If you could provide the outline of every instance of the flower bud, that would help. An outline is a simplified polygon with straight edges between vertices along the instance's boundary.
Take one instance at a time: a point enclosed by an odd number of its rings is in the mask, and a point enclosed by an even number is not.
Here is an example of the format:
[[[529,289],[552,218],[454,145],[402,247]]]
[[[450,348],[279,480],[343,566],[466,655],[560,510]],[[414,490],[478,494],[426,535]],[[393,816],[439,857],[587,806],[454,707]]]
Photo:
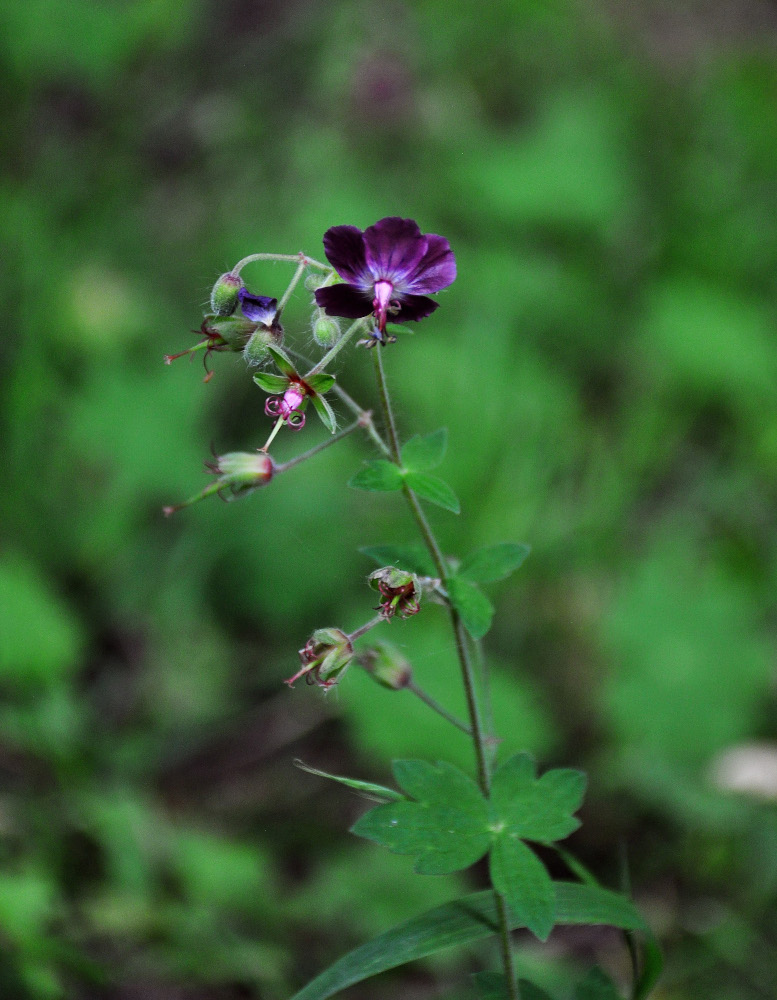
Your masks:
[[[232,316],[220,317],[214,314],[209,314],[204,317],[202,332],[216,344],[218,337],[226,347],[233,351],[242,351],[250,339],[257,325],[253,322],[241,316]],[[218,349],[218,345],[213,347],[214,351]]]
[[[208,467],[219,477],[223,487],[228,488],[235,494],[267,484],[273,476],[274,468],[272,460],[268,454],[261,452],[246,453],[242,452],[233,452],[218,457],[217,462]]]
[[[212,312],[218,316],[230,316],[237,307],[239,299],[239,293],[244,284],[240,276],[227,272],[219,277],[212,290],[210,299]]]
[[[275,334],[273,329],[260,325],[259,325],[246,344],[243,353],[244,359],[249,366],[256,366],[262,363],[268,356],[268,345],[279,343],[279,339]],[[280,331],[280,327],[275,327],[274,329]]]
[[[328,316],[322,310],[318,310],[313,314],[312,323],[312,327],[313,337],[316,343],[323,348],[328,349],[334,346],[340,338],[341,332],[339,324],[335,318]]]
[[[375,610],[381,610],[384,617],[388,619],[398,613],[404,618],[418,613],[422,591],[419,579],[416,575],[393,567],[384,567],[373,572],[368,578],[369,585],[381,594],[381,602]]]
[[[382,686],[394,690],[401,690],[410,684],[412,677],[412,669],[409,662],[394,644],[384,641],[380,641],[357,656],[357,661],[374,680]]]
[[[349,665],[354,655],[353,646],[347,634],[336,628],[323,628],[315,631],[304,647],[299,652],[302,668],[285,682],[291,687],[299,677],[306,676],[307,682],[328,689],[336,684]]]
[[[305,279],[304,284],[306,290],[313,292],[324,284],[328,280],[326,275],[322,273],[309,273]]]

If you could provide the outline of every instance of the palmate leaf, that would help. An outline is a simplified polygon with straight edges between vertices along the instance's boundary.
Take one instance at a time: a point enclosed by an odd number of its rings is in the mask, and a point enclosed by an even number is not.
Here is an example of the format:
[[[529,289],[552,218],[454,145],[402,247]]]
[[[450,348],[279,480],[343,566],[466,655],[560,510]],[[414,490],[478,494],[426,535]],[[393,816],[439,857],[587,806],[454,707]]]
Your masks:
[[[398,925],[345,955],[298,992],[291,1000],[326,1000],[348,987],[378,974],[453,946],[468,944],[497,933],[498,918],[494,892],[487,890],[466,896],[438,907]],[[645,926],[640,914],[629,900],[619,894],[598,887],[569,882],[554,882],[555,899],[554,924],[602,924],[630,930],[644,930]],[[514,917],[511,921],[512,930],[523,925]]]
[[[553,883],[545,867],[533,851],[520,840],[515,833],[505,829],[494,840],[489,857],[491,880],[494,888],[504,896],[515,918],[543,941],[547,939],[554,924],[555,902]]]
[[[529,754],[519,753],[510,758],[494,772],[491,791],[492,821],[503,825],[518,837],[542,843],[550,843],[564,838],[580,826],[580,822],[572,814],[581,806],[586,786],[586,778],[583,772],[570,769],[552,769],[537,779],[534,759]]]

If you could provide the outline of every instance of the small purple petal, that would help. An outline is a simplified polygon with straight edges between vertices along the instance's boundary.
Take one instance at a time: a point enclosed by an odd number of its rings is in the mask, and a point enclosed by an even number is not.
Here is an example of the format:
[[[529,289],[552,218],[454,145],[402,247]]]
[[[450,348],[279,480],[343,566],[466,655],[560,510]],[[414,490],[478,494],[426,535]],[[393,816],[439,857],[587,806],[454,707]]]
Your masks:
[[[323,308],[328,315],[350,318],[358,318],[368,315],[373,311],[371,290],[366,293],[352,284],[342,283],[316,289],[315,294],[316,301],[319,307]]]
[[[413,275],[406,286],[408,292],[417,293],[433,293],[449,286],[456,279],[456,261],[447,239],[434,234],[428,234],[426,238],[428,242],[428,249],[418,264]]]
[[[389,322],[399,322],[419,320],[429,315],[438,308],[439,303],[425,296],[404,294],[399,299],[401,308],[397,313],[389,316]]]
[[[277,312],[277,299],[268,297],[250,294],[245,288],[240,288],[238,295],[241,308],[244,316],[253,322],[261,323],[266,326],[272,326]]]
[[[332,226],[324,235],[323,242],[327,258],[339,275],[347,281],[357,285],[370,286],[372,280],[366,265],[364,235],[357,227],[349,225]]]
[[[414,220],[395,217],[386,217],[367,229],[364,234],[364,242],[366,246],[366,263],[374,279],[389,279],[398,291],[404,291],[404,286],[427,251],[427,240],[420,232],[418,225]]]

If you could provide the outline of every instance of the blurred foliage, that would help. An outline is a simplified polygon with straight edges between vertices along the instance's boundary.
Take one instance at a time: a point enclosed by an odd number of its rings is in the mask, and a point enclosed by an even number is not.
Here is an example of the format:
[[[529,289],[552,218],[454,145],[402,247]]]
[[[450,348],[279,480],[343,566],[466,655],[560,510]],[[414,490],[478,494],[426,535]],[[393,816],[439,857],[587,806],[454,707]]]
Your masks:
[[[775,550],[777,218],[777,19],[768,4],[586,5],[570,0],[298,3],[6,0],[0,4],[2,310],[0,432],[4,450],[0,519],[0,995],[26,1000],[282,997],[360,939],[457,893],[451,880],[413,878],[409,862],[358,844],[344,832],[364,808],[354,796],[293,769],[294,756],[328,770],[385,782],[390,756],[441,756],[470,767],[467,741],[414,703],[352,671],[334,696],[280,688],[312,628],[360,625],[370,604],[360,546],[412,538],[399,501],[345,489],[366,451],[353,438],[240,504],[208,502],[164,522],[160,507],[199,489],[207,450],[258,447],[266,431],[262,397],[234,356],[215,357],[212,383],[184,361],[165,369],[161,355],[188,346],[214,277],[252,250],[318,253],[325,228],[400,213],[451,239],[461,275],[434,316],[384,354],[405,437],[447,424],[451,443],[443,473],[462,499],[463,515],[433,514],[448,551],[504,540],[532,543],[533,556],[515,580],[494,590],[499,612],[486,644],[504,752],[530,748],[543,762],[587,767],[592,792],[571,848],[609,884],[618,883],[618,845],[627,845],[633,889],[669,950],[661,997],[754,1000],[777,992],[777,805],[733,796],[711,780],[717,755],[748,740],[775,741]],[[419,618],[389,626],[427,689],[457,713],[464,709],[441,609],[427,606]],[[569,997],[586,964],[624,973],[615,936],[557,933],[552,962],[524,943],[520,967],[556,997]],[[462,995],[472,956],[452,955],[370,984],[355,996]],[[360,401],[374,399],[364,354],[352,351],[338,374]],[[281,264],[253,266],[247,280],[262,294],[279,295],[289,277]],[[308,327],[309,302],[300,290],[286,312],[287,329]]]

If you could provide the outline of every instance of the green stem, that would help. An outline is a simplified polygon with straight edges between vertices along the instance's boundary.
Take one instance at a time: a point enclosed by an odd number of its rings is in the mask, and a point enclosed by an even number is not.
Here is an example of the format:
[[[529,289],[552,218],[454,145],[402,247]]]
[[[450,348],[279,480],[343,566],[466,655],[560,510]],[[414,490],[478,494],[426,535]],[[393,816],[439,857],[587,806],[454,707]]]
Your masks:
[[[446,709],[430,695],[411,680],[404,688],[414,694],[430,708],[438,714],[470,737],[472,736],[472,729]]]
[[[276,313],[276,320],[280,317],[294,289],[298,283],[308,263],[303,258],[299,263],[290,283],[283,295],[278,305]]]
[[[249,255],[242,259],[232,268],[231,273],[237,276],[245,265],[257,261],[274,261],[303,263],[305,266],[309,266],[317,268],[323,271],[330,271],[333,269],[328,265],[324,264],[301,253],[290,255],[285,254],[263,253],[257,253]]]
[[[349,634],[348,639],[352,643],[366,633],[378,625],[385,621],[385,617],[381,614],[379,614],[362,626],[358,628],[353,632]]]
[[[484,796],[489,797],[491,777],[488,746],[489,742],[484,731],[474,669],[470,654],[466,631],[455,607],[448,605],[467,703],[477,767],[479,785]],[[376,376],[392,460],[402,470],[399,439],[382,362],[382,345],[376,345],[373,352]],[[448,567],[435,535],[413,490],[403,483],[403,492],[440,577],[444,584],[448,576]],[[499,935],[504,969],[507,981],[510,1000],[520,1000],[520,989],[516,978],[510,939],[510,927],[505,898],[494,889],[499,920]]]
[[[345,332],[334,345],[315,365],[303,378],[306,380],[312,376],[324,370],[330,362],[343,348],[357,331],[365,325],[366,319],[362,318],[356,320]]]
[[[275,465],[275,473],[284,472],[310,458],[339,441],[363,425],[357,420],[352,424],[305,452],[283,463]]]
[[[268,438],[263,447],[259,450],[262,452],[267,453],[270,445],[279,431],[284,422],[283,417],[278,417],[278,418]]]

